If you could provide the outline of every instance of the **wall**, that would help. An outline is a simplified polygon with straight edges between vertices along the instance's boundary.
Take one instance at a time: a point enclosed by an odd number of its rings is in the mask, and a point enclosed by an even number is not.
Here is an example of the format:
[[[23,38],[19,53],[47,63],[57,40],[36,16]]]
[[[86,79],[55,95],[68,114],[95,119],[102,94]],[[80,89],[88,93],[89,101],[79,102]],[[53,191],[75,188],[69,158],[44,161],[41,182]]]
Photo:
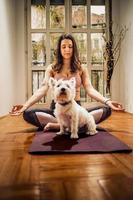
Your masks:
[[[133,113],[133,103],[132,105],[133,99],[133,92],[132,88],[133,82],[133,69],[132,65],[133,39],[133,20],[132,22],[133,16],[133,1],[131,0],[126,1],[122,0],[118,0],[118,1],[113,0],[113,21],[114,23],[119,25],[119,27],[125,26],[129,28],[129,29],[121,45],[121,51],[120,58],[118,64],[115,68],[112,78],[111,85],[111,93],[112,99],[119,101],[122,103],[126,111],[130,113]]]
[[[126,1],[120,0],[120,24],[127,27],[129,29],[124,40],[122,44],[120,62],[120,98],[122,102],[125,106],[126,111],[133,113],[133,91],[132,87],[133,83],[133,1],[131,0]]]
[[[0,46],[1,44],[0,53],[0,116],[3,115],[7,114],[10,110],[11,109],[12,105],[25,102],[26,97],[26,86],[25,65],[25,41],[24,34],[25,36],[24,27],[24,0],[19,1],[15,0],[1,0],[0,3]]]
[[[114,100],[120,101],[120,72],[119,74],[120,70],[120,67],[119,62],[118,62],[114,69],[111,81],[111,98]],[[115,1],[117,0],[112,0],[112,17],[113,25],[112,27],[113,33],[116,32],[116,27],[119,26],[120,18],[119,8],[120,8],[119,0]],[[117,35],[115,36],[118,41],[118,36]]]
[[[14,102],[15,97],[14,92],[16,89],[16,65],[15,61],[16,43],[16,33],[15,29],[16,25],[15,16],[15,1],[13,0],[1,0],[0,3],[0,116],[7,113]]]
[[[26,40],[25,35],[26,37],[25,30],[25,23],[24,6],[24,0],[19,1],[17,0],[16,1],[16,65],[17,83],[17,87],[15,99],[15,103],[19,104],[23,104],[24,103],[26,99],[27,85],[27,78],[26,73],[27,75],[26,62],[25,52],[26,48]]]

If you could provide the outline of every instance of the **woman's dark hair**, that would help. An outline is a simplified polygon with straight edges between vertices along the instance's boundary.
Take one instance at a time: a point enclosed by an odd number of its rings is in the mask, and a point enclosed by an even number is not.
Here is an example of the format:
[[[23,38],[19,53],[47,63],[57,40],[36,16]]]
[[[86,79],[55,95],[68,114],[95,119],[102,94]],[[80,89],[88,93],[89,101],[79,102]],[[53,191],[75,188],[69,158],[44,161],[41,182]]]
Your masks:
[[[52,68],[53,68],[54,71],[60,72],[62,69],[63,62],[63,58],[61,54],[61,41],[65,39],[68,39],[72,41],[73,45],[73,54],[71,60],[71,72],[76,72],[76,71],[81,69],[81,63],[79,59],[79,56],[76,42],[73,36],[69,34],[63,34],[65,35],[61,35],[58,40],[57,47],[55,54],[55,59],[56,57],[55,63],[54,63]]]

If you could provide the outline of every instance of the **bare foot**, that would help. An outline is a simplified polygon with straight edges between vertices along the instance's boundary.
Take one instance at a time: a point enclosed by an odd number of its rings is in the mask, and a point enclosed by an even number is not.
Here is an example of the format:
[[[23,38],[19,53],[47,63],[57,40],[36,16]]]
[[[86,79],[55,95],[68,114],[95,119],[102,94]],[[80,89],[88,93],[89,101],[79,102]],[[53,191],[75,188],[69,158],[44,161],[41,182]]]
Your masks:
[[[60,127],[58,123],[53,123],[49,122],[44,128],[43,130],[46,131],[55,129],[53,130],[60,130]]]

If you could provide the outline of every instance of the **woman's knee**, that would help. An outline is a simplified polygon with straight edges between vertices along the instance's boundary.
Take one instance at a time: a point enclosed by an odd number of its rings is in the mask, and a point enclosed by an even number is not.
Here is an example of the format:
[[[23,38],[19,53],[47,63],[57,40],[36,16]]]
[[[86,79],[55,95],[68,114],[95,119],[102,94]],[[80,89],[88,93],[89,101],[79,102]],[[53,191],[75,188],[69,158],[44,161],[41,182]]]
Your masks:
[[[25,121],[30,122],[31,120],[32,115],[30,110],[27,110],[23,112],[23,117]]]
[[[111,116],[112,112],[112,110],[108,105],[107,108],[107,115],[108,117]]]
[[[31,124],[36,125],[34,126],[40,127],[41,125],[37,117],[35,112],[33,111],[35,110],[27,110],[23,112],[23,116],[24,120]]]
[[[108,106],[104,106],[103,109],[103,113],[101,118],[99,122],[98,123],[103,121],[107,119],[107,118],[111,116],[112,112],[111,108]]]

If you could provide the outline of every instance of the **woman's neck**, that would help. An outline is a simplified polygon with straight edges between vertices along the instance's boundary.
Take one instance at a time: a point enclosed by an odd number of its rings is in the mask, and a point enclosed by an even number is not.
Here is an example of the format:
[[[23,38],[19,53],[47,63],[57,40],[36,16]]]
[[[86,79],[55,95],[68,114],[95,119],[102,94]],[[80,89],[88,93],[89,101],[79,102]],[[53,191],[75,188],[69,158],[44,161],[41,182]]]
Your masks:
[[[63,68],[66,69],[66,70],[71,68],[71,60],[69,60],[65,59],[64,61],[63,59]]]

